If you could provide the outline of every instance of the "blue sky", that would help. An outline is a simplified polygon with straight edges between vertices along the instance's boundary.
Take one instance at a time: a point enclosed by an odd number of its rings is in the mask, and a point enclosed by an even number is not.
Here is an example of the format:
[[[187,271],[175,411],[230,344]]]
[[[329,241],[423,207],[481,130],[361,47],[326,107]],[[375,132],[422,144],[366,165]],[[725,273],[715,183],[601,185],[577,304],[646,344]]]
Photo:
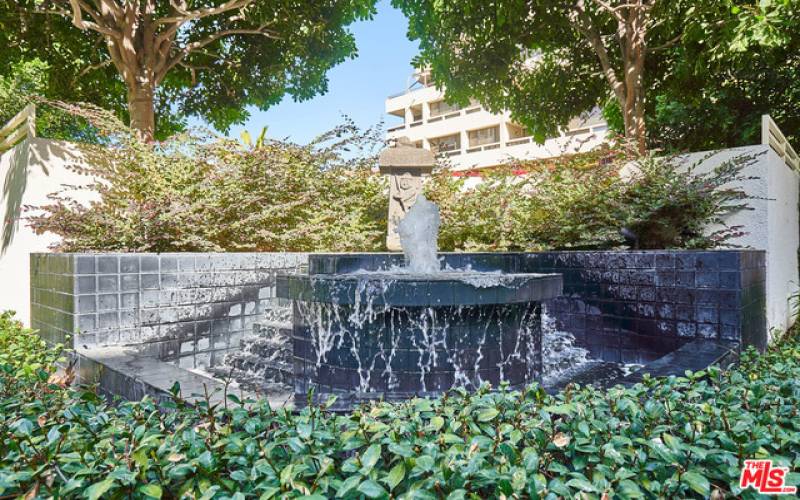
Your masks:
[[[404,90],[412,70],[410,61],[418,52],[418,43],[409,41],[406,36],[407,20],[400,11],[393,8],[387,0],[382,0],[377,7],[377,15],[370,21],[359,22],[351,26],[351,31],[355,34],[358,50],[358,56],[335,67],[328,73],[329,83],[328,93],[303,102],[294,102],[289,96],[265,112],[251,108],[251,117],[244,125],[232,127],[229,136],[238,139],[242,130],[247,130],[255,137],[264,126],[268,127],[267,136],[282,139],[287,137],[294,142],[304,143],[341,123],[343,113],[351,117],[362,127],[374,126],[383,118],[386,124],[396,123],[399,119],[389,119],[384,113],[384,102],[387,96]]]

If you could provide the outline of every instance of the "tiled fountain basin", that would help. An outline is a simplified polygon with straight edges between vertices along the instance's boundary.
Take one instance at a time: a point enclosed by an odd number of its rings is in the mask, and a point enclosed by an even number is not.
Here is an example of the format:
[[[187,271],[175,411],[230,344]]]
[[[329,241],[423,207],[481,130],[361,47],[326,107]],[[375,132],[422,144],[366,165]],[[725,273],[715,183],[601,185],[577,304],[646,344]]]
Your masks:
[[[561,295],[561,276],[554,274],[481,275],[473,273],[444,273],[433,275],[351,273],[340,275],[283,275],[278,277],[276,291],[278,297],[294,300],[292,342],[293,346],[295,406],[305,405],[309,391],[318,403],[333,395],[337,396],[336,409],[346,409],[361,401],[372,399],[398,400],[416,396],[437,396],[457,386],[475,389],[486,381],[496,386],[503,381],[516,388],[542,379],[541,302]]]
[[[237,338],[251,334],[273,305],[275,274],[307,264],[311,274],[352,272],[359,269],[384,270],[404,263],[401,254],[124,254],[104,253],[96,254],[31,254],[32,324],[48,342],[64,342],[67,336],[83,358],[92,360],[81,373],[81,380],[99,383],[100,390],[136,399],[142,391],[128,391],[141,386],[156,393],[170,386],[167,367],[178,369],[186,376],[196,378],[196,386],[202,388],[210,381],[188,369],[203,371],[204,359],[239,349]],[[687,368],[703,367],[717,358],[715,354],[698,359],[699,345],[735,352],[747,344],[763,349],[767,341],[765,299],[765,258],[764,251],[737,249],[708,251],[661,250],[649,251],[568,251],[525,253],[440,254],[446,267],[514,273],[560,273],[564,278],[564,295],[546,303],[546,311],[560,330],[570,331],[593,358],[609,362],[644,364],[641,372],[681,375]],[[144,358],[165,370],[139,364]],[[119,379],[109,380],[110,373],[119,373]],[[115,361],[122,352],[125,363]]]
[[[589,350],[592,357],[612,362],[645,364],[655,360],[694,340],[716,341],[765,349],[767,344],[765,251],[740,249],[718,250],[577,251],[482,253],[440,253],[443,268],[514,273],[557,273],[563,276],[563,295],[546,303],[546,312],[555,322],[558,329],[573,333],[581,346]],[[315,254],[309,256],[309,273],[316,276],[335,273],[350,273],[356,270],[380,271],[403,265],[403,254],[383,253]]]

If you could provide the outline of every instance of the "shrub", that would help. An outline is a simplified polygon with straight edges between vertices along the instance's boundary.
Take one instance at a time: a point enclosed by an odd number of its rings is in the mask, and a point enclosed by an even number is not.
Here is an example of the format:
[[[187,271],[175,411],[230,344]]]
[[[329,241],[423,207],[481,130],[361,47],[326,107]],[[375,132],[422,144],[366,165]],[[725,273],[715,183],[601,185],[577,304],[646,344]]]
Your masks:
[[[87,119],[103,132],[105,146],[85,146],[89,168],[72,167],[89,176],[88,186],[69,187],[52,197],[52,203],[37,208],[36,215],[28,214],[27,221],[38,233],[51,232],[61,237],[57,251],[125,251],[148,252],[181,251],[335,251],[374,250],[383,248],[388,200],[384,194],[385,180],[371,173],[378,130],[360,131],[349,121],[307,145],[268,140],[249,148],[234,141],[203,135],[181,134],[161,143],[145,144],[109,114],[95,108],[63,106]],[[88,205],[75,202],[74,189],[95,191],[98,199]]]
[[[649,157],[637,163],[631,179],[621,182],[619,198],[616,202],[620,225],[630,231],[636,247],[647,249],[676,248],[711,248],[724,245],[732,238],[742,234],[742,228],[737,226],[726,226],[723,220],[725,216],[739,210],[749,209],[746,204],[747,196],[741,189],[730,187],[752,178],[743,173],[744,168],[754,161],[756,157],[749,155],[740,155],[722,163],[713,170],[706,172],[698,172],[699,163],[712,157],[713,153],[705,156],[699,161],[684,168],[677,157],[661,159]]]
[[[723,221],[724,216],[745,207],[746,193],[732,185],[748,179],[743,171],[755,158],[747,155],[736,156],[708,172],[698,172],[698,165],[709,156],[691,165],[686,165],[677,157],[632,159],[611,150],[588,167],[584,155],[564,158],[554,167],[540,163],[518,165],[491,173],[477,186],[465,190],[463,178],[453,178],[448,171],[439,171],[426,186],[428,197],[440,205],[442,213],[440,247],[449,250],[513,250],[532,251],[556,249],[610,249],[631,246],[642,249],[665,248],[711,248],[726,245],[731,238],[741,233],[739,227],[727,227]],[[633,173],[624,178],[618,174],[623,167]],[[517,169],[529,171],[527,176],[511,175]]]
[[[12,311],[0,312],[0,365],[14,378],[25,381],[37,376],[39,371],[54,366],[57,361],[61,359],[61,345],[48,349],[44,341],[37,336],[29,329],[24,328],[20,322],[14,319],[14,315]]]
[[[0,495],[106,498],[271,498],[275,497],[412,498],[688,498],[757,497],[753,490],[740,491],[738,484],[739,471],[746,458],[769,458],[796,471],[800,466],[800,343],[790,339],[763,356],[748,350],[739,368],[728,370],[717,368],[666,379],[650,379],[629,389],[618,387],[605,391],[573,386],[552,397],[533,385],[523,391],[482,389],[472,394],[458,389],[436,400],[416,399],[400,404],[375,403],[344,415],[329,414],[323,407],[310,407],[296,413],[228,395],[225,404],[188,406],[177,392],[166,413],[148,399],[110,406],[92,393],[49,384],[46,368],[35,380],[17,378],[14,369],[2,364],[0,379]],[[789,482],[797,485],[799,476],[792,474]],[[49,356],[38,347],[37,356]]]
[[[94,125],[104,146],[86,146],[90,167],[84,172],[97,179],[87,187],[98,194],[98,200],[88,206],[75,202],[72,187],[54,196],[53,201],[26,219],[37,232],[51,232],[61,237],[58,251],[383,251],[388,204],[386,180],[372,171],[377,147],[382,145],[379,129],[361,131],[350,121],[305,146],[265,139],[249,147],[227,139],[185,133],[162,143],[143,144],[114,118],[98,109],[51,104],[79,115]],[[644,248],[708,248],[725,245],[741,228],[728,228],[721,222],[724,215],[743,207],[745,193],[727,186],[747,178],[741,172],[754,158],[739,155],[706,174],[671,157],[631,159],[620,151],[603,149],[590,153],[524,163],[489,172],[485,181],[470,189],[464,189],[464,178],[453,178],[449,171],[441,168],[426,185],[427,196],[438,203],[443,214],[439,245],[442,250],[518,250]],[[617,173],[625,166],[635,174],[623,179]],[[511,175],[519,168],[528,172],[526,176]]]

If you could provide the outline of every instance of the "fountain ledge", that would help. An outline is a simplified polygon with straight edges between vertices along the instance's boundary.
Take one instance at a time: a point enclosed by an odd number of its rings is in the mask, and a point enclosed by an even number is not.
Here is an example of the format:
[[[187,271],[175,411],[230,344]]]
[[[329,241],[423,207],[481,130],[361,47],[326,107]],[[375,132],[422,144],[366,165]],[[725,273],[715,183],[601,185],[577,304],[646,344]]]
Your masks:
[[[277,275],[276,296],[311,302],[326,302],[340,305],[370,302],[374,305],[390,305],[412,307],[445,306],[466,306],[492,304],[511,304],[527,302],[538,302],[562,295],[562,279],[560,274],[506,274],[488,278],[477,274],[444,272],[439,274],[423,275],[416,274],[362,273],[317,275]]]

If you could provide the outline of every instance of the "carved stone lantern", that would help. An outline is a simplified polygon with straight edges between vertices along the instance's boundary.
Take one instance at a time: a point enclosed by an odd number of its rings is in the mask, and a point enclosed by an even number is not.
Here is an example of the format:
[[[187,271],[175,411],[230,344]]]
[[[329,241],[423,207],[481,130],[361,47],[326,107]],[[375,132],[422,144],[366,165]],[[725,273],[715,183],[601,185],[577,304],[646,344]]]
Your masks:
[[[382,151],[379,157],[379,172],[389,176],[390,189],[389,196],[388,230],[386,242],[387,249],[391,251],[401,251],[400,239],[397,230],[397,225],[404,217],[416,200],[417,195],[422,191],[423,177],[430,175],[435,165],[435,156],[430,150],[415,147],[405,136],[397,139],[387,148]]]

